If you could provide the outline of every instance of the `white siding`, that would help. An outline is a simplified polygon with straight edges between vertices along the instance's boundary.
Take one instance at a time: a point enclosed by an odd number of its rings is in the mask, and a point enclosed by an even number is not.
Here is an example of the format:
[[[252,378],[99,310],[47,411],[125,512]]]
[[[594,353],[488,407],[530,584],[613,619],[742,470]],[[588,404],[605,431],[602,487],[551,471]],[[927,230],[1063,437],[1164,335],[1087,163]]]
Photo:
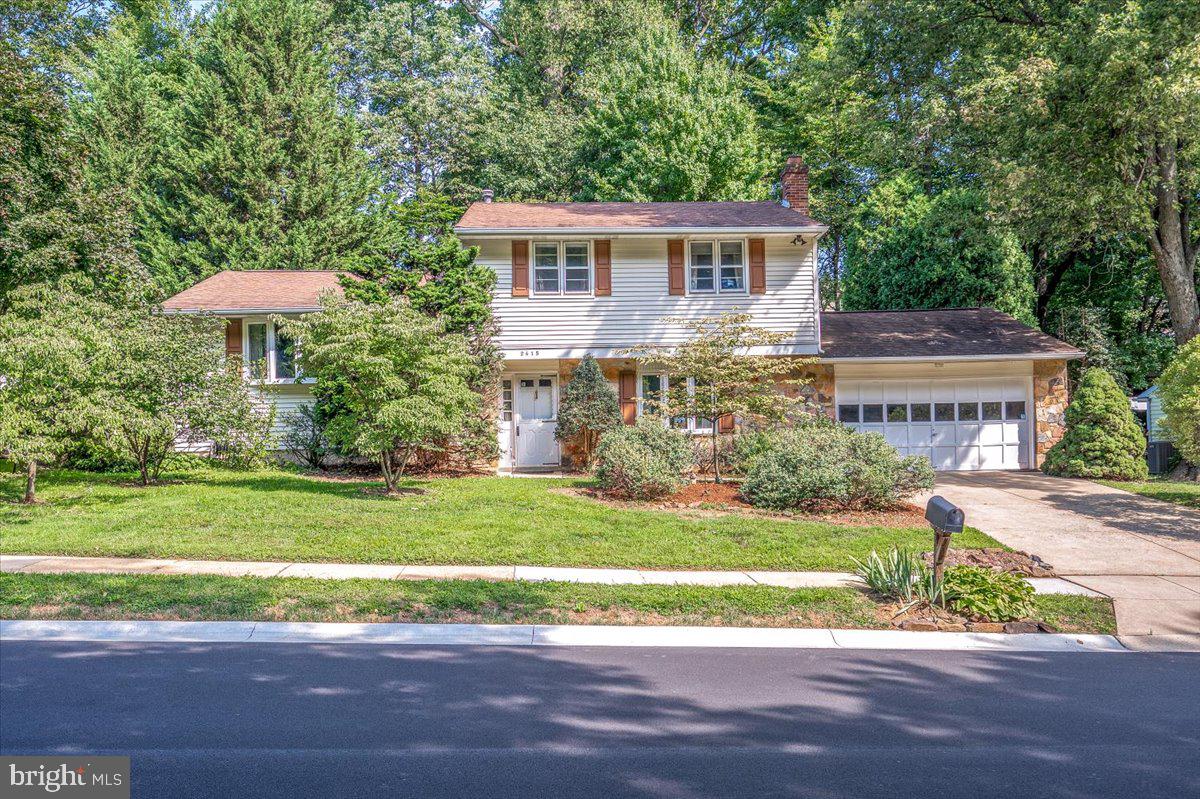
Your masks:
[[[673,296],[668,293],[667,238],[617,238],[612,240],[612,296],[511,296],[511,242],[507,240],[465,240],[480,247],[478,262],[497,271],[494,310],[500,325],[499,343],[508,358],[551,357],[575,357],[587,351],[600,354],[616,349],[650,343],[674,343],[682,340],[685,332],[679,327],[662,324],[662,317],[676,316],[696,318],[738,309],[753,313],[757,325],[788,334],[787,344],[799,352],[816,353],[817,336],[814,244],[792,244],[792,237],[766,237],[766,293],[761,295],[736,294]]]
[[[284,415],[302,405],[310,405],[315,402],[308,384],[281,384],[276,386],[273,395],[275,411],[271,433],[274,441],[271,450],[280,450],[278,442],[287,429]],[[211,455],[213,450],[213,442],[205,440],[190,443],[181,435],[175,442],[175,451],[206,455]],[[251,395],[258,408],[264,408],[268,400],[263,393],[252,388]]]

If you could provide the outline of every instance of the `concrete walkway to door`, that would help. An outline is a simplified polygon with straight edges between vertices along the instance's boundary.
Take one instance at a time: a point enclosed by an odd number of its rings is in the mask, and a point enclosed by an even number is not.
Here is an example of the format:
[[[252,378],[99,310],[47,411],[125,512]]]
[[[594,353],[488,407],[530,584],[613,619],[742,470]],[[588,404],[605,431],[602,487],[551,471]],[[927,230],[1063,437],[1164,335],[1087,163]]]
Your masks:
[[[1200,647],[1200,511],[1140,496],[1088,481],[1049,477],[1035,472],[960,472],[938,474],[935,491],[964,509],[968,525],[975,526],[1008,546],[1035,554],[1049,562],[1061,576],[1114,598],[1119,633],[1125,636],[1187,636],[1175,642]],[[1146,639],[1132,644],[1168,644],[1167,638]]]

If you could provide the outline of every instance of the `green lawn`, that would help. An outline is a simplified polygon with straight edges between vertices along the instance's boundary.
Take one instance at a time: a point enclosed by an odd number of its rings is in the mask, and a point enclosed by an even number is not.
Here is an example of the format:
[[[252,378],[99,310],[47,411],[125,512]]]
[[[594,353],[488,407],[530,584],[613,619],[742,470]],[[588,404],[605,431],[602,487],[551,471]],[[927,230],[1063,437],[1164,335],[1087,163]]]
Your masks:
[[[299,578],[239,578],[202,576],[53,574],[0,574],[0,618],[247,620],[298,621],[658,624],[850,628],[889,628],[888,617],[868,595],[851,588],[786,589],[773,587],[615,586],[557,583],[453,581],[318,580]],[[1038,596],[1035,600],[1039,616],[1066,632],[1113,632],[1115,628],[1110,600],[1087,597]]]
[[[425,492],[393,499],[361,490],[376,483],[322,481],[282,471],[243,473],[204,469],[190,474],[165,474],[166,484],[144,488],[129,484],[130,478],[50,470],[39,479],[41,504],[33,507],[16,504],[21,485],[20,475],[0,475],[0,552],[13,553],[178,557],[198,559],[273,560],[493,565],[517,564],[705,569],[851,570],[852,558],[894,545],[927,549],[933,544],[929,528],[898,529],[842,526],[820,522],[727,515],[702,516],[616,508],[552,490],[580,481],[484,477],[409,481]],[[976,530],[954,537],[957,547],[997,546],[996,542]]]
[[[1200,483],[1172,481],[1165,479],[1153,479],[1143,482],[1098,481],[1106,485],[1148,497],[1189,507],[1200,509]]]

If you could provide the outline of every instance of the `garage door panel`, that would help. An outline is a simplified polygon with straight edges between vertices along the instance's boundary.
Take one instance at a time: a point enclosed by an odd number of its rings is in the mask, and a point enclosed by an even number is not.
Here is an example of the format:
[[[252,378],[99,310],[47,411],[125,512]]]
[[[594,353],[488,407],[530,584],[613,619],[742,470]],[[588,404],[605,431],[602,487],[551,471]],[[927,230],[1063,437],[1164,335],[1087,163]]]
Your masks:
[[[837,380],[837,404],[849,407],[860,416],[852,426],[860,430],[880,433],[902,454],[926,456],[938,470],[1012,469],[1029,468],[1029,444],[1032,434],[1028,397],[1029,378],[1007,377],[1003,378],[898,380]]]

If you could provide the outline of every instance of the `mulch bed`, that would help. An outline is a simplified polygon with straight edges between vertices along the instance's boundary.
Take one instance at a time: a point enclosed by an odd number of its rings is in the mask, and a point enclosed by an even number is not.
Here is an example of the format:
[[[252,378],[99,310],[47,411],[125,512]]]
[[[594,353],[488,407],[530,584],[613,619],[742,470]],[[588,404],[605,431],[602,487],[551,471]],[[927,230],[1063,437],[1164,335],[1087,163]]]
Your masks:
[[[740,483],[727,481],[719,484],[707,481],[697,481],[687,484],[675,493],[654,501],[635,501],[619,499],[594,488],[566,488],[557,490],[572,495],[583,496],[618,507],[635,509],[684,510],[700,513],[735,513],[765,517],[818,521],[826,523],[858,527],[922,528],[927,526],[922,508],[904,502],[886,510],[868,511],[847,510],[831,507],[792,512],[773,511],[756,508],[748,503],[740,494]]]
[[[952,547],[949,551],[946,561],[946,566],[963,565],[983,566],[999,572],[1010,572],[1032,577],[1052,577],[1056,576],[1053,566],[1034,555],[1020,551],[1010,551],[997,548],[969,549],[956,549]],[[932,552],[923,552],[922,557],[926,563],[932,565]]]

